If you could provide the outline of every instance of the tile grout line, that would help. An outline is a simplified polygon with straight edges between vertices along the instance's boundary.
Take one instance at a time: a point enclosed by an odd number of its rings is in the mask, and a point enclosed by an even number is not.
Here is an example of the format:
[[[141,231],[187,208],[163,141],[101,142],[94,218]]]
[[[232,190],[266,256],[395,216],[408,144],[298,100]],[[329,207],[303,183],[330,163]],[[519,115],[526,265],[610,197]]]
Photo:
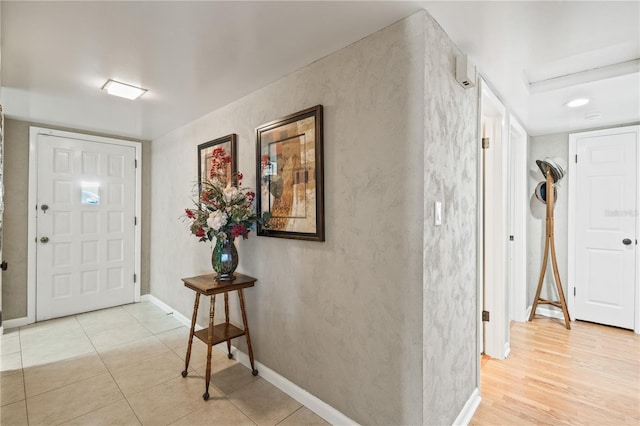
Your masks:
[[[25,413],[27,424],[29,426],[29,415],[27,395],[26,387],[26,383],[24,371],[24,366],[22,350],[21,326],[18,331],[18,341],[20,349],[20,357],[21,371],[23,382],[24,399],[25,409]]]
[[[128,399],[113,375],[108,365],[104,361],[100,353],[89,336],[84,328],[78,319],[76,318],[80,325],[87,338],[88,338],[98,357],[102,363],[116,386],[121,394],[124,400],[127,404],[141,426],[143,424],[138,416],[136,412],[131,405]],[[81,415],[76,417],[77,418],[86,415],[104,408],[102,407],[87,413]],[[111,405],[110,403],[106,406]]]

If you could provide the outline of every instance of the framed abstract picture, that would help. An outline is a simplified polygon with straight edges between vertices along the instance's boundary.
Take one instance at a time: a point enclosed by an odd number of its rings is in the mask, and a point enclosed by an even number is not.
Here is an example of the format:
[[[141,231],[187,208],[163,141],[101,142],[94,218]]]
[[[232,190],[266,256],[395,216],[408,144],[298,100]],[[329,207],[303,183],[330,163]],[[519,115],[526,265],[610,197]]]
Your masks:
[[[236,134],[230,134],[214,140],[198,145],[198,185],[200,186],[202,182],[210,182],[213,178],[212,173],[215,173],[212,163],[214,156],[214,151],[218,150],[222,150],[224,154],[223,157],[229,160],[220,168],[218,173],[222,173],[221,178],[229,183],[237,170],[237,163]]]
[[[324,223],[323,152],[323,113],[322,104],[296,113],[260,126],[256,130],[256,164],[257,212],[260,217],[264,212],[271,215],[268,227],[258,225],[258,235],[283,238],[319,241],[325,241]]]

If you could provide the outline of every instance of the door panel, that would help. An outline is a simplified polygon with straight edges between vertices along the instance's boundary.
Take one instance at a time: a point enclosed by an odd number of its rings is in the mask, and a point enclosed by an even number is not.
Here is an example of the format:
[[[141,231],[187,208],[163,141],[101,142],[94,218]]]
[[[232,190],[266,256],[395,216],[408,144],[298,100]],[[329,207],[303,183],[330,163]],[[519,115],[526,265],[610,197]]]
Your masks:
[[[135,265],[135,147],[80,140],[48,135],[38,135],[38,202],[37,225],[37,321],[133,302],[135,295],[134,275]]]
[[[624,238],[636,239],[636,220],[635,216],[637,192],[636,158],[637,136],[635,132],[590,136],[586,135],[577,139],[578,162],[576,168],[576,274],[575,318],[630,329],[634,329],[635,301],[635,273],[636,245],[623,245]]]

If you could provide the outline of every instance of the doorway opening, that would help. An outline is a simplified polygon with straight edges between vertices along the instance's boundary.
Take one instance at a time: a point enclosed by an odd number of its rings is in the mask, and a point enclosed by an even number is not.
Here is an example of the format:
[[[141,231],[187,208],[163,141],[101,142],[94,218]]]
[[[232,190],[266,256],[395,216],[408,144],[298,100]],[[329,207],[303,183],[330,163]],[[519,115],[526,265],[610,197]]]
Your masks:
[[[516,119],[511,116],[501,101],[491,90],[485,81],[480,81],[480,95],[481,181],[481,212],[481,274],[479,288],[480,309],[482,313],[482,325],[479,330],[481,353],[493,358],[502,359],[508,356],[510,349],[510,321],[525,321],[527,312],[526,257],[527,167],[527,151],[528,138],[526,132]]]

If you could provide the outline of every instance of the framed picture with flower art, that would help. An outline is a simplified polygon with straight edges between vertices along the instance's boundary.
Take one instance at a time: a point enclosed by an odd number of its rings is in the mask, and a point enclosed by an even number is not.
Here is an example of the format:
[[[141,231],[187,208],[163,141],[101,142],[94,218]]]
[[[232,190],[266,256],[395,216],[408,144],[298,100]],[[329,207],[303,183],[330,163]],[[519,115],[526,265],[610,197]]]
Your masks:
[[[325,241],[324,222],[323,153],[323,105],[318,105],[263,125],[256,129],[256,171],[257,215],[267,214],[270,216],[268,228],[258,223],[257,235],[284,238],[317,241]]]
[[[216,178],[221,179],[226,183],[231,182],[237,171],[237,150],[236,146],[237,134],[230,134],[220,138],[198,145],[198,184],[200,189],[203,182],[211,182]],[[216,164],[216,161],[223,161],[223,164]]]
[[[254,207],[255,193],[249,188],[242,188],[243,174],[236,170],[236,135],[232,134],[198,146],[198,172],[199,180],[192,195],[193,207],[185,209],[183,218],[188,224],[189,231],[201,242],[215,242],[212,252],[212,267],[217,272],[216,281],[230,281],[235,279],[234,272],[238,264],[238,253],[235,246],[235,240],[241,237],[247,239],[255,223],[268,227],[268,214],[257,216]]]

